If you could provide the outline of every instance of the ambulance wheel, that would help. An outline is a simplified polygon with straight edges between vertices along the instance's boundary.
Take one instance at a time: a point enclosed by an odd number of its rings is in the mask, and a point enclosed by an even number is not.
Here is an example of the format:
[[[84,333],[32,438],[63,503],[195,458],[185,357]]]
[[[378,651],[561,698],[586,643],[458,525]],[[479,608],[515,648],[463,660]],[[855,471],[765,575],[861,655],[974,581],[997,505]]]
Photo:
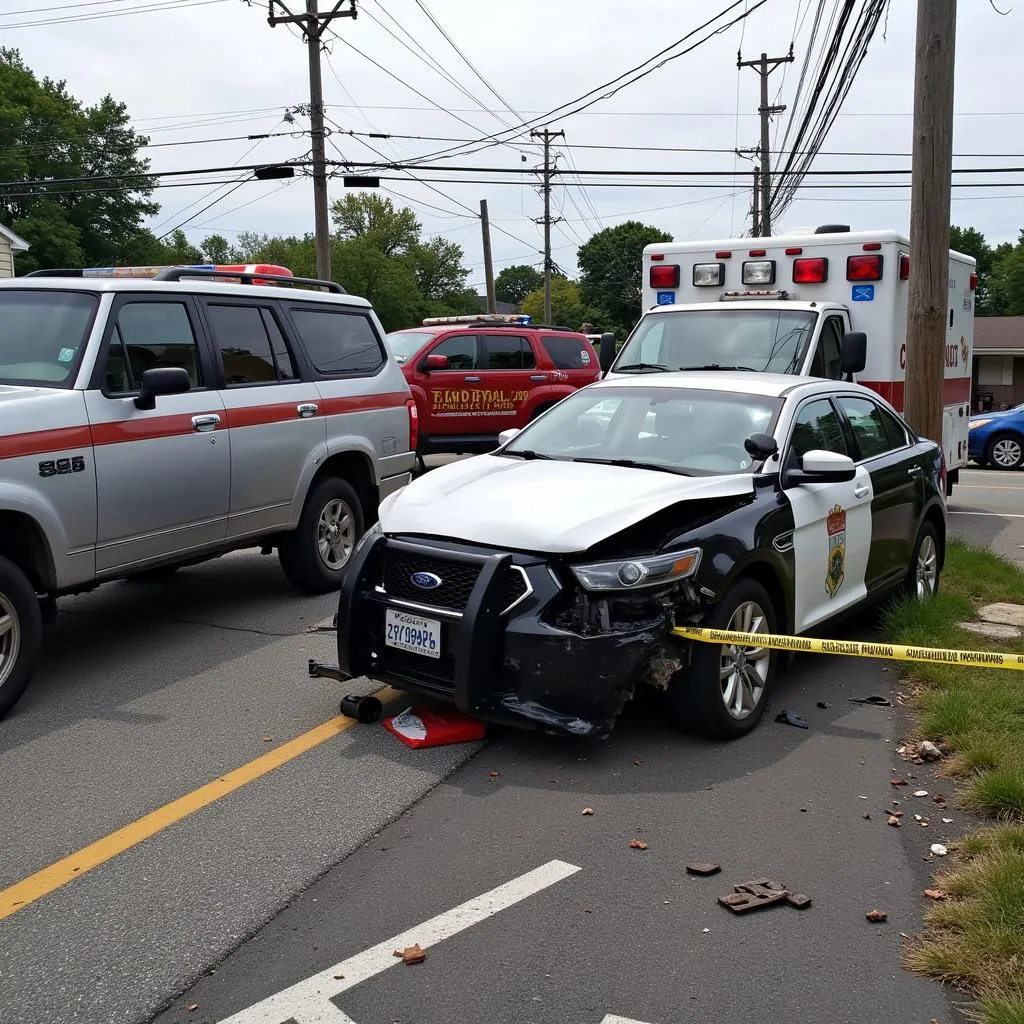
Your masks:
[[[994,436],[990,441],[986,450],[986,461],[991,465],[1000,470],[1016,470],[1024,467],[1024,441],[1017,435],[1009,433],[1002,433]]]
[[[29,684],[36,662],[42,638],[42,612],[33,585],[19,567],[5,558],[0,557],[0,719],[16,704]]]
[[[934,595],[938,589],[941,563],[938,534],[933,524],[926,521],[921,527],[916,541],[904,587],[906,597],[911,600],[922,601]]]
[[[278,548],[279,561],[286,577],[294,587],[308,593],[323,593],[339,590],[355,545],[364,532],[364,514],[360,500],[354,488],[341,477],[325,477],[308,494],[297,528],[283,539]]]
[[[739,738],[754,729],[764,712],[776,672],[777,652],[767,648],[756,648],[695,642],[690,667],[680,672],[669,688],[670,713],[677,726],[706,736],[721,739]],[[762,585],[753,579],[740,579],[725,595],[702,624],[708,628],[757,633],[775,633],[777,619],[772,601]]]

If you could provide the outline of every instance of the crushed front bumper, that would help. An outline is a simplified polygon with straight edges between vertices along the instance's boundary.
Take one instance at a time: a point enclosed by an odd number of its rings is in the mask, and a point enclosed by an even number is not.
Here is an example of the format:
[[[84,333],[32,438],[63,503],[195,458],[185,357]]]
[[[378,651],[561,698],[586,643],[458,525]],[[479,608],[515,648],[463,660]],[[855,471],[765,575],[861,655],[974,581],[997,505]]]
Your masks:
[[[585,634],[553,625],[544,615],[563,594],[563,586],[552,566],[544,558],[437,541],[407,540],[378,535],[366,541],[350,564],[338,603],[338,653],[340,670],[350,678],[365,675],[396,687],[453,703],[461,710],[483,720],[583,737],[608,734],[647,662],[668,632],[663,614]],[[387,642],[387,610],[428,620],[430,636],[440,639],[433,656],[398,649]],[[411,578],[420,573],[434,576],[433,589],[417,590]]]

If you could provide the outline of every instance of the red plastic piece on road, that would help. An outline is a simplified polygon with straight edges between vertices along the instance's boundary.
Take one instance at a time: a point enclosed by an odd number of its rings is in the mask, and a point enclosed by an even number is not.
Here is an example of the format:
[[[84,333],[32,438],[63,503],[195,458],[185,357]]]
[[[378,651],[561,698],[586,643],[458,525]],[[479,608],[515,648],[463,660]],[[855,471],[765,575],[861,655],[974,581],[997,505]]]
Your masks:
[[[409,747],[420,748],[483,740],[486,734],[486,724],[462,713],[457,708],[416,706],[382,722],[384,727]]]

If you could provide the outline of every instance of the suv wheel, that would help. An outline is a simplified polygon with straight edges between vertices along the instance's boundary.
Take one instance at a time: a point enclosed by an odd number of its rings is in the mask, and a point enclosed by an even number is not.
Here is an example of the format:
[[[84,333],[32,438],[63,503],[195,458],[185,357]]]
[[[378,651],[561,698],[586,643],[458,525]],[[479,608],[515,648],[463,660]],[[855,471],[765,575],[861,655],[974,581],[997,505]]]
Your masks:
[[[0,718],[13,707],[26,689],[34,669],[41,641],[42,629],[42,617],[40,605],[32,585],[23,572],[14,563],[0,556]]]
[[[751,731],[763,715],[774,678],[777,656],[773,649],[741,647],[737,645],[695,642],[690,668],[679,673],[668,691],[671,714],[677,725],[710,737],[726,739],[736,738]],[[755,633],[774,633],[776,624],[775,609],[765,589],[753,579],[741,579],[727,592],[702,625],[715,629]]]
[[[279,559],[286,577],[296,588],[311,593],[324,593],[339,589],[354,547],[364,531],[364,516],[360,499],[352,486],[342,478],[328,477],[315,486],[308,496],[297,529],[286,537],[279,546]]]

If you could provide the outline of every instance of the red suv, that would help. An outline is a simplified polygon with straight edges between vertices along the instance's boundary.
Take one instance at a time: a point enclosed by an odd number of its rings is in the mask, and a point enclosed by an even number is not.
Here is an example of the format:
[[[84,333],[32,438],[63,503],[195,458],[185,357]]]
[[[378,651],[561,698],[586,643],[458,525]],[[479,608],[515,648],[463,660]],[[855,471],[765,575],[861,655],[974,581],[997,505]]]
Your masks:
[[[494,450],[500,431],[525,424],[575,390],[599,379],[599,357],[586,335],[565,328],[531,325],[516,315],[489,315],[426,319],[421,326],[389,333],[387,341],[411,388],[419,413],[418,455],[435,453],[473,453]]]

